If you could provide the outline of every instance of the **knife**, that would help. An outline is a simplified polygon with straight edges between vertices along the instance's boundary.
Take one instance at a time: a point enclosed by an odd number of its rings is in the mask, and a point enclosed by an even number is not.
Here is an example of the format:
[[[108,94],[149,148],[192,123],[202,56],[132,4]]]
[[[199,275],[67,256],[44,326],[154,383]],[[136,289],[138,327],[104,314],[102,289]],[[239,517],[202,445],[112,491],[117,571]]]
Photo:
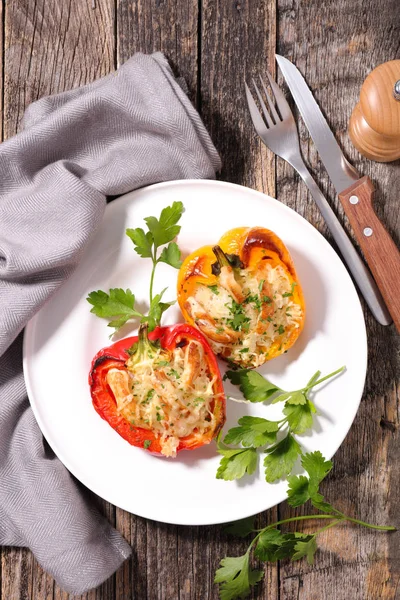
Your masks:
[[[372,201],[374,188],[369,176],[360,177],[356,170],[347,160],[343,154],[307,84],[295,65],[280,55],[276,55],[276,59],[297,106],[313,140],[323,163],[337,192],[355,235],[395,324],[396,328],[400,333],[400,253],[392,239],[378,218],[373,208]]]

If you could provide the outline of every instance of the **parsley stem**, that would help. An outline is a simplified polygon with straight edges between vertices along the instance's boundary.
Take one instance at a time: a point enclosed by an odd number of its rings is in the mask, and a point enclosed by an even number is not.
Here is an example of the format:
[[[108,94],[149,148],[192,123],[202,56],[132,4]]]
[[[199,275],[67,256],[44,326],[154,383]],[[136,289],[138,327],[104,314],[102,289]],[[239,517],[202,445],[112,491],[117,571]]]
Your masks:
[[[342,372],[345,368],[345,366],[342,366],[342,367],[316,381],[310,385],[308,384],[302,391],[306,392],[307,391],[311,388],[322,383],[324,381],[331,378],[336,375]]]
[[[390,526],[386,526],[374,525],[355,518],[349,517],[346,515],[335,509],[335,513],[341,517],[344,520],[363,526],[372,529],[383,531],[397,531],[396,527]]]
[[[335,526],[341,522],[345,520],[346,519],[340,518],[338,518],[338,519],[315,532],[314,537],[315,537],[324,531],[325,531]]]
[[[309,388],[313,386],[317,380],[321,373],[322,372],[318,370],[312,377],[309,381],[306,386],[306,388]]]
[[[154,256],[152,256],[153,265],[151,274],[150,283],[150,304],[152,303],[153,299],[153,286],[154,280],[155,270],[157,263],[156,254],[156,250],[154,250]]]
[[[260,534],[268,529],[275,527],[282,524],[304,520],[321,519],[334,519],[335,521],[317,532],[317,534],[337,524],[342,521],[348,521],[372,529],[384,531],[394,531],[397,529],[392,526],[384,526],[374,525],[348,516],[336,510],[335,511],[336,514],[322,514],[299,516],[278,521],[264,528],[255,530],[254,531]],[[259,538],[259,535],[255,536]]]
[[[337,519],[337,515],[323,514],[316,514],[318,515],[313,515],[299,516],[286,519],[278,521],[262,529],[253,530],[257,532],[262,532],[279,525],[291,522],[306,520],[317,519]]]

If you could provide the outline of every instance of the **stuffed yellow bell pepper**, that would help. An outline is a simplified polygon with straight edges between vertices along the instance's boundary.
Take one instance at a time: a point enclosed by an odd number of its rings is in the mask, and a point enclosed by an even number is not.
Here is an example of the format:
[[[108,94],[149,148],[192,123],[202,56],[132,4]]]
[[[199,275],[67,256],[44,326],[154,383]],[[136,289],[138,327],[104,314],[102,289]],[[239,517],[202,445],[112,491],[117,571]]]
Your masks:
[[[216,354],[245,368],[254,368],[280,355],[293,345],[303,329],[305,314],[304,298],[291,256],[280,238],[269,229],[256,228],[238,228],[228,231],[215,246],[204,246],[188,256],[182,265],[178,278],[178,301],[185,319],[188,323],[196,326],[207,338]]]

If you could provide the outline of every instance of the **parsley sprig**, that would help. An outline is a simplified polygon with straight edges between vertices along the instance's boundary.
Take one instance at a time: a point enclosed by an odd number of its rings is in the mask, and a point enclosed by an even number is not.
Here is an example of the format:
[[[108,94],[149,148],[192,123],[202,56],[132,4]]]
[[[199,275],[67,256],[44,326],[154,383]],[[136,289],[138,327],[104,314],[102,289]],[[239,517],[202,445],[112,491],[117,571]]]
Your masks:
[[[252,569],[250,561],[252,552],[261,562],[274,562],[278,560],[288,558],[292,560],[297,560],[306,557],[309,564],[313,563],[315,554],[318,548],[317,538],[320,533],[345,522],[349,522],[380,531],[395,531],[396,527],[374,525],[346,515],[325,501],[319,490],[320,484],[331,470],[333,465],[331,461],[325,459],[320,451],[305,454],[302,458],[302,465],[308,475],[289,476],[288,503],[293,507],[297,507],[309,501],[322,512],[316,514],[294,517],[280,520],[261,529],[255,529],[255,517],[250,517],[228,525],[225,529],[227,533],[244,538],[251,534],[255,534],[243,556],[235,557],[226,557],[221,560],[220,567],[216,572],[214,582],[220,584],[220,600],[234,600],[238,598],[244,599],[248,597],[253,586],[263,578],[263,571]],[[284,534],[278,526],[289,523],[308,520],[329,520],[330,522],[312,533],[294,532]]]
[[[316,412],[316,408],[309,396],[312,389],[342,372],[345,366],[321,378],[318,370],[303,388],[289,392],[283,390],[254,371],[245,369],[227,372],[226,377],[234,384],[238,385],[245,398],[252,403],[269,401],[273,404],[284,401],[283,417],[275,422],[259,417],[246,416],[239,418],[238,427],[231,428],[227,433],[223,441],[218,440],[218,451],[222,456],[216,477],[220,479],[229,480],[239,479],[245,475],[252,475],[257,468],[258,452],[262,451],[267,455],[264,460],[265,478],[269,484],[290,474],[297,460],[302,454],[302,447],[294,436],[303,434],[313,425],[313,416]],[[280,431],[285,431],[286,435],[278,441],[277,436]],[[238,448],[232,448],[226,444],[242,445]]]
[[[135,253],[144,258],[150,258],[152,262],[149,290],[149,310],[147,315],[139,311],[135,306],[136,298],[130,289],[124,290],[120,288],[110,289],[108,293],[100,290],[89,293],[87,300],[92,306],[91,312],[99,317],[110,319],[108,326],[114,328],[114,333],[124,325],[129,319],[138,319],[142,322],[148,322],[150,332],[159,324],[163,313],[176,301],[168,302],[161,301],[167,288],[157,294],[153,292],[155,271],[157,266],[160,262],[166,263],[174,268],[179,269],[181,265],[181,253],[177,244],[174,240],[182,228],[177,224],[183,214],[183,203],[175,202],[170,206],[166,207],[162,210],[159,218],[151,216],[145,218],[147,229],[146,233],[142,228],[126,229],[126,235],[133,241]]]

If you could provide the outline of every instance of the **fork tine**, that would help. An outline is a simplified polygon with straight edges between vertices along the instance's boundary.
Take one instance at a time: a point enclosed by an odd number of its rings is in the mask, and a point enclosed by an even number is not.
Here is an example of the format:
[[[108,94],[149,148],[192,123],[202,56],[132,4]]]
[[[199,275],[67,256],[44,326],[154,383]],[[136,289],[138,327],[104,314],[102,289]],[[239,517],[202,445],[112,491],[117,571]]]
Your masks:
[[[252,79],[255,90],[262,108],[263,113],[269,128],[273,127],[274,123],[263,100],[262,96],[258,88],[254,79]]]
[[[247,101],[251,117],[255,128],[257,133],[261,136],[267,132],[267,128],[263,120],[256,104],[250,90],[245,81],[245,88]]]
[[[266,72],[267,76],[269,80],[279,111],[283,119],[292,117],[292,113],[285,97],[281,90],[267,70]]]
[[[259,74],[259,78],[263,88],[270,109],[272,114],[272,116],[275,121],[275,123],[277,123],[281,120],[276,110],[272,100],[268,92],[263,79],[262,78]]]

